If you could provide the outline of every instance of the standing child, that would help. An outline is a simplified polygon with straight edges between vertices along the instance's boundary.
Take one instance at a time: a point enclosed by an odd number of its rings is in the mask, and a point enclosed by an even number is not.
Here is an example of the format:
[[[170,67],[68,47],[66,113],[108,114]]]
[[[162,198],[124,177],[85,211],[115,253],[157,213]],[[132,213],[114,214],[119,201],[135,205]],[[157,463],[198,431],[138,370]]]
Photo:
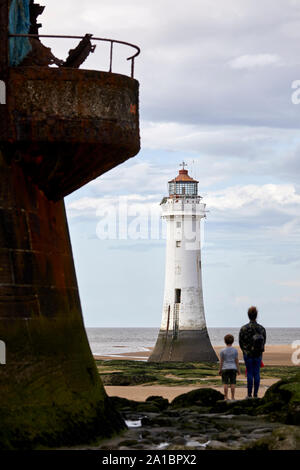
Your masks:
[[[235,394],[236,374],[240,375],[240,370],[238,358],[238,353],[236,349],[232,347],[233,341],[234,343],[234,338],[231,334],[227,334],[224,338],[225,343],[227,347],[220,351],[220,365],[219,374],[222,375],[222,382],[224,385],[224,399],[228,401],[228,387],[230,384],[231,393],[231,397],[233,401],[235,398]]]

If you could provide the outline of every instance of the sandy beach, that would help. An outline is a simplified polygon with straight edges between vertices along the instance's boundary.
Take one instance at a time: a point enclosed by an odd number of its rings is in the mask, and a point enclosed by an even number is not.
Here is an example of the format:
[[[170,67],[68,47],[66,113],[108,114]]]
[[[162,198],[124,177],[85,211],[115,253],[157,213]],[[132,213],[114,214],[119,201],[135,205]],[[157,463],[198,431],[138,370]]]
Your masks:
[[[263,355],[263,361],[265,365],[280,366],[293,366],[291,358],[294,351],[289,343],[288,345],[267,345],[265,351]],[[108,360],[116,359],[133,360],[147,360],[151,352],[152,348],[149,348],[147,351],[131,352],[115,354],[107,356],[100,356],[94,355],[95,359]],[[219,356],[219,351],[225,346],[215,346],[214,349]],[[243,359],[241,350],[238,347],[239,359],[241,360]]]
[[[133,386],[105,386],[106,391],[109,396],[117,396],[138,401],[145,401],[150,396],[156,395],[157,396],[161,396],[171,401],[177,396],[181,394],[186,393],[192,390],[206,387],[204,383],[203,386],[165,386],[159,385],[157,386],[153,385],[149,386],[145,385]],[[263,397],[268,387],[277,382],[280,379],[262,379],[258,397]],[[245,382],[245,386],[236,388],[235,399],[244,399],[246,396],[246,380]],[[209,386],[223,393],[223,387],[213,386]]]
[[[202,386],[180,386],[148,385],[126,386],[105,386],[106,391],[109,396],[117,396],[139,401],[144,401],[148,397],[152,395],[157,395],[162,396],[170,401],[180,394],[185,393],[198,388],[205,387],[205,378]],[[263,356],[263,361],[266,366],[293,366],[291,359],[293,351],[290,345],[268,345]],[[148,351],[130,352],[106,356],[94,356],[95,359],[110,360],[114,359],[135,360],[147,360],[151,352],[151,347]],[[262,397],[266,391],[271,385],[279,380],[278,378],[262,378],[259,392],[259,396]],[[239,381],[245,384],[236,388],[236,399],[243,399],[246,395],[246,378],[242,375],[237,377]],[[215,349],[218,355],[220,350],[224,346],[216,346]],[[223,390],[222,386],[211,387],[222,392]],[[242,362],[242,353],[238,347],[239,358]]]

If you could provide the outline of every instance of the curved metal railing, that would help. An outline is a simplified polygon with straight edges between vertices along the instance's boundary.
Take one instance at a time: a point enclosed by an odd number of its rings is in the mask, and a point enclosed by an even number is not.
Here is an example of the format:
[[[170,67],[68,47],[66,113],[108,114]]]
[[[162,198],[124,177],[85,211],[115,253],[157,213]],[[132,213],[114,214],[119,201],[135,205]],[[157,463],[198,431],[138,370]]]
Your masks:
[[[102,41],[110,43],[110,55],[109,72],[112,73],[113,51],[113,47],[114,43],[125,45],[134,48],[137,52],[133,55],[127,58],[126,60],[131,60],[131,78],[134,78],[134,65],[135,65],[134,61],[136,57],[140,54],[140,48],[136,45],[123,41],[105,38],[95,37],[93,35],[89,35],[91,41]],[[10,34],[9,37],[26,37],[31,38],[29,37],[36,38],[53,38],[74,39],[83,39],[86,37],[84,36],[60,35],[50,35],[42,34],[44,35],[32,34]]]

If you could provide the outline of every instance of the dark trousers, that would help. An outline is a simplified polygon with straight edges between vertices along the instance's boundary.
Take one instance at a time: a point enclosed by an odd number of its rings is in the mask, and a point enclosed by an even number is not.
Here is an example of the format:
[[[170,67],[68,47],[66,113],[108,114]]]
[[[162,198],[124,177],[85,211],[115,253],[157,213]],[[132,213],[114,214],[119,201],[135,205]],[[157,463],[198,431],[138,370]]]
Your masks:
[[[260,369],[262,357],[250,357],[244,354],[244,359],[247,370],[247,379],[248,397],[252,396],[253,384],[254,381],[254,397],[258,396],[257,395],[260,383]]]

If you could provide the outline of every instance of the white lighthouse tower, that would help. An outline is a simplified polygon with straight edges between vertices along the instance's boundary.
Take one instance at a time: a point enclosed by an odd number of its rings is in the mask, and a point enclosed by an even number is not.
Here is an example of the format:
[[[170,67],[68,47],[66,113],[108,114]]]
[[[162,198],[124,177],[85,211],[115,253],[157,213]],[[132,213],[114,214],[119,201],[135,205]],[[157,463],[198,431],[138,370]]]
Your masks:
[[[167,237],[164,298],[161,326],[155,347],[149,359],[150,362],[185,361],[215,362],[218,360],[209,338],[206,326],[203,298],[201,268],[201,252],[200,227],[201,219],[205,217],[205,206],[198,195],[198,182],[189,176],[184,161],[177,177],[169,182],[169,196],[163,198],[161,203],[162,209],[162,217],[167,221]]]

